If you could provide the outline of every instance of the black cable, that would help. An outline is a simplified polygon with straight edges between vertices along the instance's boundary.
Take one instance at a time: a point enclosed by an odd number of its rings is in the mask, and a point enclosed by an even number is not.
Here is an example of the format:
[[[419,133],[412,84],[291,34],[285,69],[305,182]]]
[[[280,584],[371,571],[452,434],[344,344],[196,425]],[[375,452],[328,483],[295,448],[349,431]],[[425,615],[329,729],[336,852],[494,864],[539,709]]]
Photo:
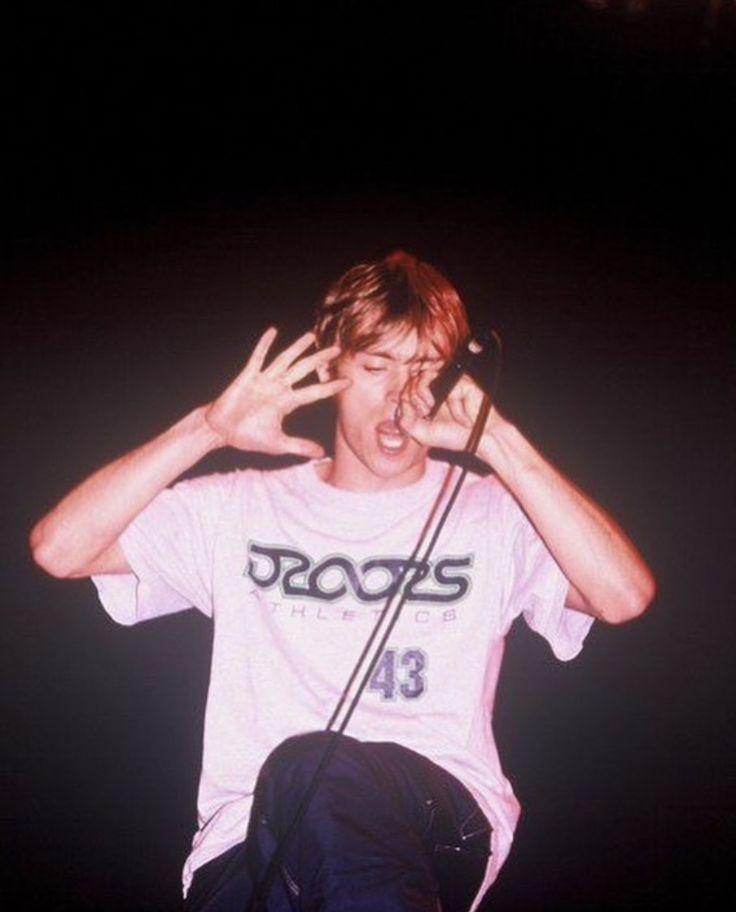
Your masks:
[[[409,587],[404,585],[407,575],[412,568],[447,488],[455,466],[451,466],[411,555],[401,569],[397,582],[364,647],[325,729],[333,735],[327,743],[320,761],[288,827],[279,840],[261,882],[256,887],[246,912],[259,912],[266,909],[266,902],[289,842],[298,828],[320,783],[326,769],[369,681],[384,651],[387,642],[398,620],[408,596]],[[469,471],[466,461],[417,568],[426,565]],[[339,727],[332,729],[341,710],[395,598],[400,591],[401,597],[376,648],[355,694]],[[481,438],[492,404],[491,395],[485,393],[463,453],[466,457],[474,455]],[[497,365],[492,386],[492,394],[494,399],[500,369]]]
[[[429,386],[437,400],[428,416],[432,419],[464,371],[471,369],[476,381],[490,387],[490,402],[495,400],[501,366],[502,346],[500,335],[493,329],[474,337],[463,356],[456,357]],[[443,498],[453,470],[452,467],[446,475],[434,504],[412,553],[402,568],[394,588],[377,620],[345,686],[326,728],[326,732],[331,730],[370,649],[396,596],[401,590],[406,575],[411,568],[431,526],[435,514]],[[496,357],[492,360],[487,358],[477,359],[477,365],[472,358],[473,344],[477,338],[480,351],[486,351],[492,342],[496,348]],[[464,450],[466,455],[473,455],[480,439],[473,440],[473,435],[477,431],[480,414],[485,404],[484,400]],[[465,469],[458,484],[458,491],[467,473]],[[446,514],[439,521],[439,530],[444,525]],[[481,427],[481,432],[487,418],[487,411]],[[450,499],[454,502],[455,494]],[[430,548],[423,562],[430,552]]]
[[[330,731],[335,723],[340,711],[346,700],[354,682],[358,675],[368,653],[379,632],[398,593],[402,590],[402,586],[407,574],[414,564],[418,553],[430,527],[435,514],[443,498],[454,467],[450,467],[427,520],[412,553],[401,568],[392,591],[382,611],[381,611],[345,686],[325,730]]]
[[[396,624],[408,596],[409,587],[404,586],[402,596],[378,645],[356,693],[340,726],[336,731],[337,735],[343,733],[372,674],[382,655],[388,639]],[[437,525],[427,548],[420,560],[420,567],[426,565],[457,496],[468,472],[468,467],[464,466]],[[490,398],[485,396],[467,445],[464,452],[469,455],[474,454],[490,410]],[[436,503],[440,502],[445,486],[444,484]],[[406,565],[411,570],[412,558]],[[419,548],[424,537],[424,532],[419,541]],[[454,467],[448,473],[448,480]],[[401,577],[402,584],[406,574]],[[414,555],[419,550],[417,546]]]
[[[420,547],[426,537],[427,523],[412,555],[403,567],[395,590],[373,629],[326,729],[333,732],[317,767],[287,830],[283,833],[260,884],[256,889],[253,902],[249,906],[249,911],[258,912],[265,904],[291,838],[298,828],[321,781],[323,775],[351,718],[376,666],[380,660],[388,640],[398,620],[408,596],[409,587],[404,586],[401,597],[368,665],[358,688],[339,727],[332,729],[340,709],[344,704],[349,690],[356,678],[389,608],[411,569]],[[428,545],[420,561],[421,567],[429,558],[468,472],[468,467],[464,466]],[[470,456],[475,452],[490,409],[490,398],[485,396],[477,419],[464,452]],[[430,515],[430,522],[443,495],[449,479],[455,467],[451,467]]]

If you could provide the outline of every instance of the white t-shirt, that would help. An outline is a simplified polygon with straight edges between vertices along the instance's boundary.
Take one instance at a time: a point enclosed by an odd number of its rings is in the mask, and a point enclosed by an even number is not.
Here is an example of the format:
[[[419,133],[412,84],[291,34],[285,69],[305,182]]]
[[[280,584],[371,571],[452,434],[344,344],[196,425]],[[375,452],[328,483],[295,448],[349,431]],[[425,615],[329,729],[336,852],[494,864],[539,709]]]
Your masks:
[[[449,467],[430,459],[424,477],[406,488],[378,493],[350,492],[321,481],[312,462],[269,473],[251,470],[184,481],[161,493],[124,532],[120,543],[134,573],[94,577],[102,603],[115,620],[127,625],[194,606],[214,620],[214,635],[198,802],[199,827],[183,871],[185,892],[196,868],[244,839],[256,780],[263,761],[275,746],[291,735],[324,729],[401,568],[413,551]],[[427,565],[415,576],[398,622],[345,733],[365,741],[394,741],[420,753],[455,775],[472,793],[492,825],[492,852],[480,897],[495,878],[509,850],[520,807],[500,766],[492,731],[493,704],[507,631],[518,615],[548,640],[557,658],[568,660],[578,653],[593,619],[564,607],[568,582],[514,499],[497,479],[469,475]]]

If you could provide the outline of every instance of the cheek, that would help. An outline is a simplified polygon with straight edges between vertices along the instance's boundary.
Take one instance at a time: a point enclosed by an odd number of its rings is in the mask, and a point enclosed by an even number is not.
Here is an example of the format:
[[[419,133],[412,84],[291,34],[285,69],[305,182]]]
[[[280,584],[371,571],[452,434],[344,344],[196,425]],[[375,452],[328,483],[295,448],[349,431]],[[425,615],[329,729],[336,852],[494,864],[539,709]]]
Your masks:
[[[375,423],[384,413],[384,399],[381,392],[364,384],[359,386],[355,381],[353,385],[336,396],[337,416],[338,422],[344,430],[350,431],[351,435],[357,437],[370,434]]]
[[[382,376],[372,376],[363,374],[356,376],[351,374],[352,384],[343,394],[345,401],[360,416],[361,411],[367,410],[381,404],[384,400],[386,394],[385,390],[386,382]]]

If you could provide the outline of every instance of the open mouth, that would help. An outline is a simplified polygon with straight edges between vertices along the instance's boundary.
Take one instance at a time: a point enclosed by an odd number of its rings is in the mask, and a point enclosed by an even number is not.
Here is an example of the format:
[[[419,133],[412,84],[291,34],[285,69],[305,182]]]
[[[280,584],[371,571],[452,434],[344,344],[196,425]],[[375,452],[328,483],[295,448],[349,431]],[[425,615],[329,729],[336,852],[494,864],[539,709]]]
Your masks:
[[[409,436],[399,426],[394,420],[386,420],[378,424],[376,428],[376,432],[379,448],[385,455],[396,455],[402,453],[408,444],[409,440]]]

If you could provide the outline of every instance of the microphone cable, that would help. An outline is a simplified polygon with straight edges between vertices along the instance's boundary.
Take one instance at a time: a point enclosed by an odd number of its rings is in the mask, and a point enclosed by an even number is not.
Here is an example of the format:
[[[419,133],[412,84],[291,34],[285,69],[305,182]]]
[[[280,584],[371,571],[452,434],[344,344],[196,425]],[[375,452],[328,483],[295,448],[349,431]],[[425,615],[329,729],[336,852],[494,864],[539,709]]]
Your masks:
[[[397,581],[364,646],[325,729],[333,734],[326,745],[317,767],[288,827],[282,834],[261,880],[256,887],[244,912],[266,912],[268,896],[281,866],[287,848],[299,826],[321,782],[327,767],[370,679],[383,654],[387,642],[398,621],[405,603],[408,599],[409,587],[404,584],[411,569],[420,570],[429,559],[469,471],[467,458],[475,454],[492,406],[500,373],[500,357],[496,364],[490,395],[486,391],[463,452],[465,459],[456,482],[427,546],[418,563],[416,559],[429,533],[431,525],[449,485],[456,466],[449,467],[440,490],[411,555],[401,568]],[[335,728],[341,710],[347,701],[349,694],[399,592],[401,596],[366,668],[357,690],[351,700],[340,724]],[[500,354],[500,340],[494,332],[494,340]]]

